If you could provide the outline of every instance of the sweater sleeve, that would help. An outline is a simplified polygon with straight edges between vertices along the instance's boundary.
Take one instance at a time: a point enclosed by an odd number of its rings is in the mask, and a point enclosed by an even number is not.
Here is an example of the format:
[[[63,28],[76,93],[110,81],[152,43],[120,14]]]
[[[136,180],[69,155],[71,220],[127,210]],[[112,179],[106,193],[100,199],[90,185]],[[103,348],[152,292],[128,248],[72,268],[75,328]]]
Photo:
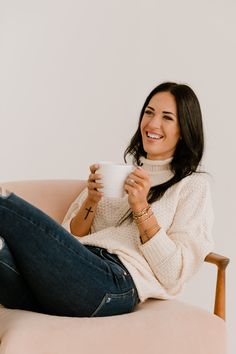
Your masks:
[[[82,191],[72,204],[70,206],[63,220],[61,225],[69,232],[71,233],[70,223],[73,218],[75,217],[82,205],[87,196],[87,188],[86,188],[82,190]]]
[[[173,221],[169,229],[165,231],[161,228],[157,234],[144,244],[140,245],[140,250],[149,264],[160,283],[173,295],[181,290],[183,284],[187,280],[197,271],[207,255],[213,248],[212,231],[213,219],[213,215],[210,192],[210,187],[209,182],[204,175],[197,174],[194,176],[189,176],[189,181],[185,184],[180,192],[179,199]]]

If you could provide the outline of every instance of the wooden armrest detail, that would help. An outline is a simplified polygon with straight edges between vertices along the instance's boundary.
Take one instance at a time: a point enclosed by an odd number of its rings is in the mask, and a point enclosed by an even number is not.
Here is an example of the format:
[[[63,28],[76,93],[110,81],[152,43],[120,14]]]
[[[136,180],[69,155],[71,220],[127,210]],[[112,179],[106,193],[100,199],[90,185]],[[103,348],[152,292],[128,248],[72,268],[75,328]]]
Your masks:
[[[225,270],[230,261],[230,259],[221,255],[214,253],[210,253],[205,257],[205,262],[211,263],[216,265],[218,269],[217,274],[216,288],[215,295],[215,299],[214,314],[220,317],[225,320],[225,290],[226,286],[225,282],[226,282]]]

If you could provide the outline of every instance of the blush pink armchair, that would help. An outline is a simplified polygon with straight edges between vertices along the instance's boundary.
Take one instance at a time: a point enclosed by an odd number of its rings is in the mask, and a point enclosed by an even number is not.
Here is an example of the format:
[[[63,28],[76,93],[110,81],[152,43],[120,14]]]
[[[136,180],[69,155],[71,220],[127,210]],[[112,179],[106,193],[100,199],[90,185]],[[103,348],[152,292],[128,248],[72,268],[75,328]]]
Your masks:
[[[95,318],[73,318],[52,316],[25,311],[0,308],[0,354],[127,354],[226,354],[226,327],[224,319],[225,315],[225,269],[229,261],[228,258],[211,253],[206,257],[206,261],[216,264],[218,271],[214,315],[202,309],[177,300],[161,300],[151,299],[142,304],[139,304],[135,312],[128,314],[116,316]],[[51,180],[49,181],[25,181],[5,183],[2,185],[41,209],[59,222],[61,222],[70,204],[85,186],[85,181],[67,180]]]

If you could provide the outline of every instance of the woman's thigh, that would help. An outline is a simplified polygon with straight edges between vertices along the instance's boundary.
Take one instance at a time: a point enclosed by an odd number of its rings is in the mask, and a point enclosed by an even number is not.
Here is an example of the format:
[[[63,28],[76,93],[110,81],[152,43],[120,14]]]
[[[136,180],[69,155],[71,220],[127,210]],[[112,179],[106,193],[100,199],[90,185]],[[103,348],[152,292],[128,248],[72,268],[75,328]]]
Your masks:
[[[122,268],[118,268],[103,259],[89,250],[59,224],[47,215],[24,200],[12,193],[4,197],[0,197],[0,231],[7,243],[17,263],[19,270],[23,275],[32,292],[45,312],[59,315],[86,316],[96,315],[95,311],[102,302],[111,302],[111,300],[107,294],[125,294],[129,300],[131,309],[135,300],[135,294],[132,294],[133,284],[131,277]],[[127,301],[123,301],[119,298],[120,310],[115,311],[127,312]],[[101,311],[101,316],[105,313]],[[125,305],[123,309],[121,304]]]
[[[137,290],[132,278],[127,269],[119,259],[117,255],[109,253],[106,249],[92,246],[87,246],[90,250],[96,254],[104,260],[110,264],[113,275],[115,286],[112,286],[104,295],[101,301],[94,311],[91,316],[106,316],[119,314],[123,313],[132,312],[137,304],[140,302]]]

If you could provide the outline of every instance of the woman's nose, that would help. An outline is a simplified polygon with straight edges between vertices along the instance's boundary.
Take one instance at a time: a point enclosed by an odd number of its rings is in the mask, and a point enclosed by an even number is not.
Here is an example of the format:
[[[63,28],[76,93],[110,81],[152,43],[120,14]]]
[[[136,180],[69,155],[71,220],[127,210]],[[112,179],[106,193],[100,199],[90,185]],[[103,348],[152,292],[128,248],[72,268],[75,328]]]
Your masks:
[[[162,123],[162,120],[160,115],[155,115],[151,121],[149,123],[149,127],[153,128],[157,128],[161,127]]]

